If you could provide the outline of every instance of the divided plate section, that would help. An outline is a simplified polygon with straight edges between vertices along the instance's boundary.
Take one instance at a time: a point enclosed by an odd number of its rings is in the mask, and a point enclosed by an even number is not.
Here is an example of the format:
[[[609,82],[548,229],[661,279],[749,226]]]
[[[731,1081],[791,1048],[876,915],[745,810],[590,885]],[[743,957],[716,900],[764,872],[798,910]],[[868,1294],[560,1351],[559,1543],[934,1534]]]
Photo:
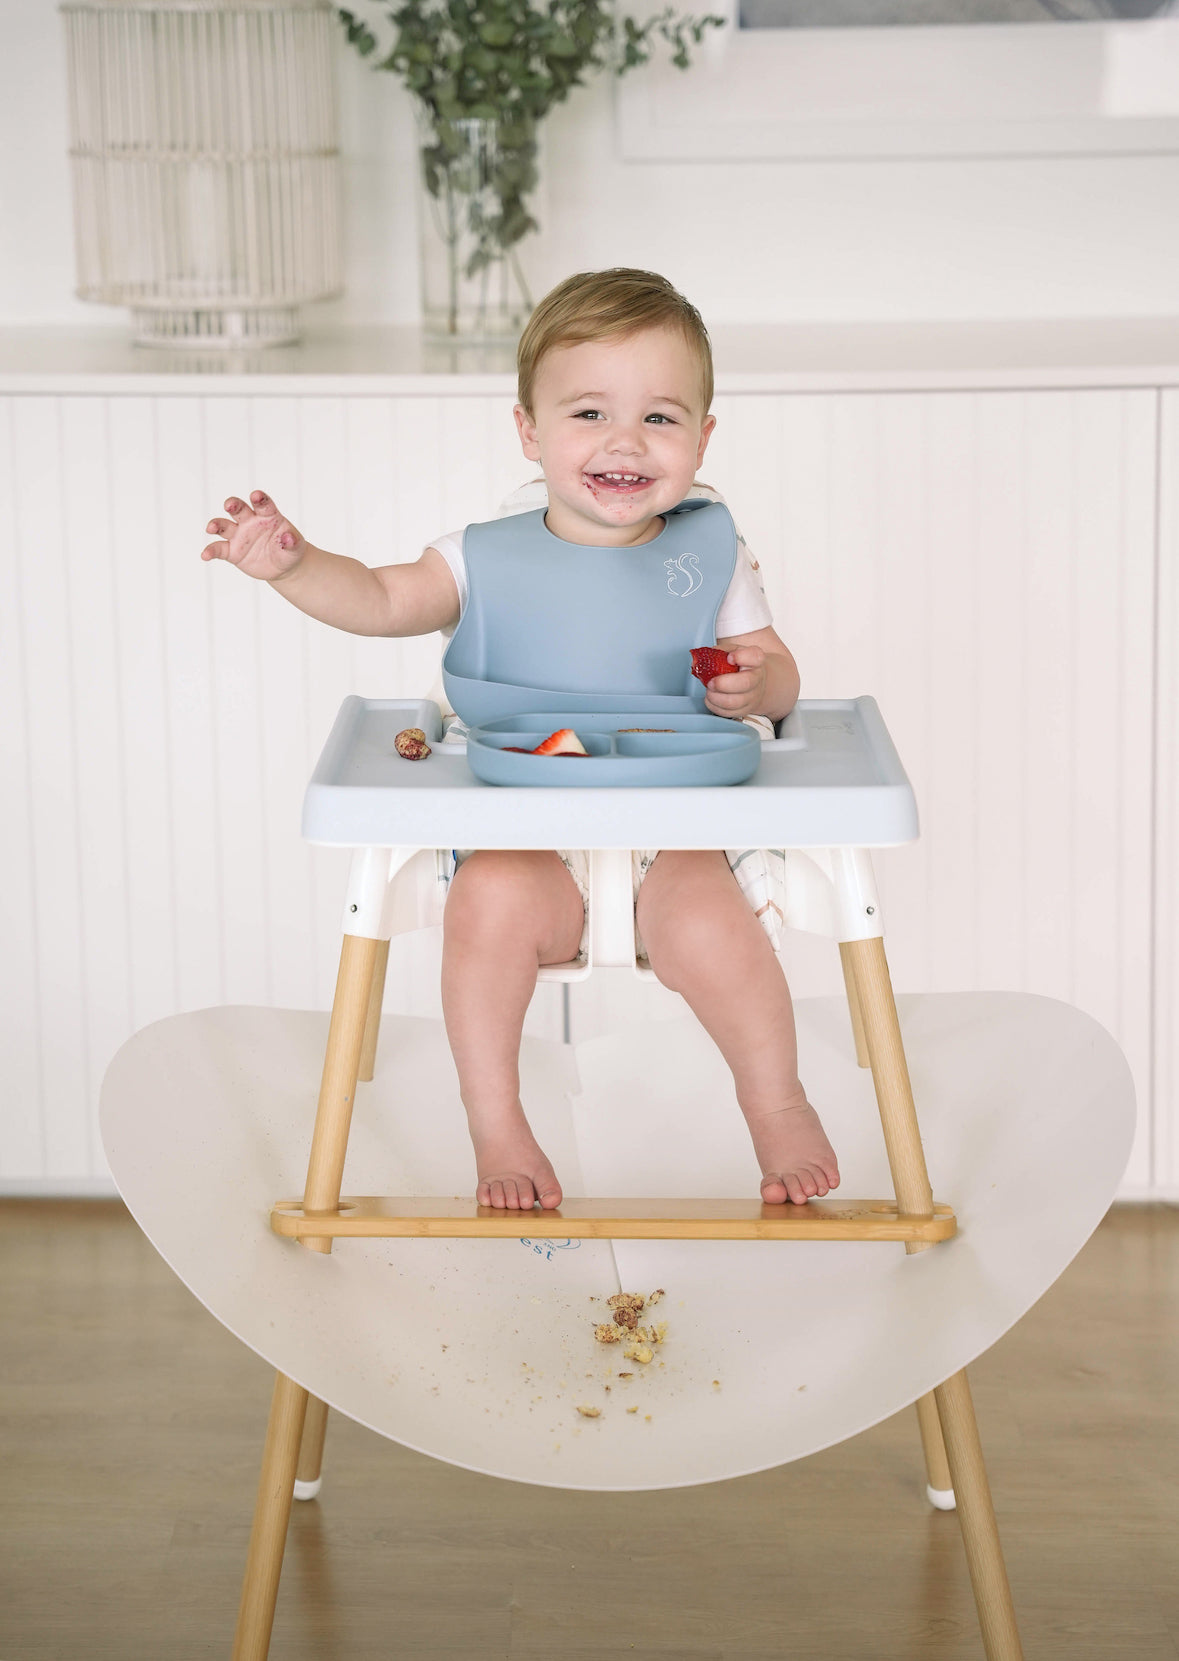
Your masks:
[[[559,788],[722,786],[744,782],[758,769],[761,741],[755,729],[712,715],[684,715],[663,722],[649,712],[635,714],[597,713],[589,715],[564,711],[503,717],[494,724],[470,729],[466,759],[474,776],[489,784]],[[543,740],[562,728],[572,728],[588,753],[540,756],[531,753]]]

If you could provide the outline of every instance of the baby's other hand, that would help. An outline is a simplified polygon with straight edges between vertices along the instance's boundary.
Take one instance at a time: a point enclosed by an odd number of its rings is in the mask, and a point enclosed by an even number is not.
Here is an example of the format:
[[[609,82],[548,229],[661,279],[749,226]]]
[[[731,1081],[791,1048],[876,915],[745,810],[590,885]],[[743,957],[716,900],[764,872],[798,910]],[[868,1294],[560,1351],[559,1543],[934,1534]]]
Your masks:
[[[766,697],[766,653],[761,647],[749,645],[730,648],[728,655],[735,668],[730,672],[717,675],[708,683],[704,704],[712,713],[735,719],[761,712]]]
[[[250,505],[235,497],[227,498],[223,506],[230,518],[213,518],[206,527],[207,533],[223,538],[206,546],[200,555],[204,561],[223,559],[236,566],[248,575],[260,580],[270,580],[288,575],[301,560],[306,544],[301,534],[291,522],[282,516],[277,506],[263,492],[256,490],[250,494]]]

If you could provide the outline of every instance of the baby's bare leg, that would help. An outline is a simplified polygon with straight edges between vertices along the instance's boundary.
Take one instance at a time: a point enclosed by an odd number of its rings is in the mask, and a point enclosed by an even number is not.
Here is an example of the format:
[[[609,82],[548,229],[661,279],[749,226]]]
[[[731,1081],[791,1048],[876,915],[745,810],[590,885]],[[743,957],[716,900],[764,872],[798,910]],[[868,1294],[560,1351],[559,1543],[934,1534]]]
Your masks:
[[[788,987],[766,935],[740,889],[722,852],[660,852],[643,882],[638,899],[638,922],[651,965],[662,982],[683,996],[728,1061],[764,1176],[760,1190],[766,1203],[803,1202],[839,1185],[836,1157],[798,1078],[795,1026]]]
[[[455,873],[445,907],[442,991],[444,1015],[476,1156],[479,1204],[529,1210],[537,1199],[544,1208],[557,1207],[563,1194],[552,1167],[533,1137],[520,1102],[518,1061],[522,1026],[541,964],[572,961],[577,952],[584,921],[583,903],[575,882],[555,851],[479,851],[469,855]]]

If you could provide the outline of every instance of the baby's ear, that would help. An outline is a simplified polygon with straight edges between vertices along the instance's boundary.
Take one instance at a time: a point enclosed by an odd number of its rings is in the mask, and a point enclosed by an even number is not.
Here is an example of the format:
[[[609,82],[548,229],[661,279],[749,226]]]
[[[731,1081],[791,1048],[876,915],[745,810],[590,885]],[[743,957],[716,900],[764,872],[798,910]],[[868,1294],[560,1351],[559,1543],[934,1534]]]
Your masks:
[[[518,431],[526,458],[536,461],[540,459],[536,426],[530,414],[522,405],[516,404],[513,411]]]

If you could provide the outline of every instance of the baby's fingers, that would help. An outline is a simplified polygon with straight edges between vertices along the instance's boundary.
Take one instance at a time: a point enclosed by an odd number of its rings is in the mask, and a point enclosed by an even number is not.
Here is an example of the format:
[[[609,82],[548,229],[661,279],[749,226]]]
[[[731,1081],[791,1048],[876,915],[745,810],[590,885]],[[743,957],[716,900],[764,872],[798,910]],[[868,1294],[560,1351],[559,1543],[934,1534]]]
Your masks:
[[[224,559],[232,562],[231,546],[228,540],[220,540],[206,546],[201,555],[202,560]],[[206,525],[206,533],[218,537],[229,538],[237,528],[236,522],[215,517]]]
[[[757,675],[751,672],[735,672],[714,677],[708,684],[708,690],[714,694],[729,695],[742,695],[754,690],[757,683]]]
[[[226,512],[234,516],[235,521],[245,522],[255,517],[272,517],[278,514],[278,509],[271,499],[261,490],[251,491],[249,504],[237,497],[227,498],[223,505]]]
[[[738,668],[747,670],[758,669],[764,664],[766,655],[762,648],[755,646],[730,647],[729,653],[730,659]]]

